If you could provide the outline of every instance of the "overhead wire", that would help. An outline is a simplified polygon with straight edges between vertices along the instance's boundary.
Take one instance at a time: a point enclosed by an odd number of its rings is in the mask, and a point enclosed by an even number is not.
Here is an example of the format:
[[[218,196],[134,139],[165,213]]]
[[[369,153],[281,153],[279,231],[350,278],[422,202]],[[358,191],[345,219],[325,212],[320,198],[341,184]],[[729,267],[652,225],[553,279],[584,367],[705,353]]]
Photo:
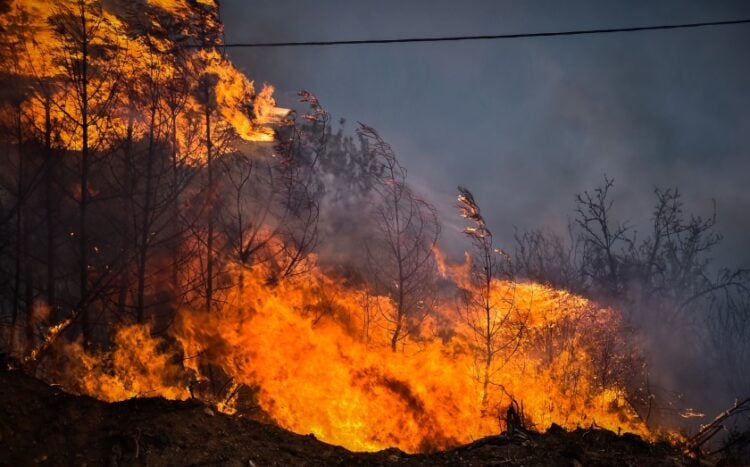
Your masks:
[[[750,24],[750,18],[741,19],[673,24],[665,24],[629,27],[581,29],[558,31],[513,33],[482,35],[473,35],[422,37],[389,38],[318,41],[252,42],[238,42],[221,44],[220,47],[229,48],[255,48],[288,47],[330,46],[351,45],[384,44],[420,43],[441,42],[475,41],[554,37],[636,32],[643,31],[654,31],[714,27],[746,24]],[[186,46],[198,48],[211,47],[207,45],[190,44]]]

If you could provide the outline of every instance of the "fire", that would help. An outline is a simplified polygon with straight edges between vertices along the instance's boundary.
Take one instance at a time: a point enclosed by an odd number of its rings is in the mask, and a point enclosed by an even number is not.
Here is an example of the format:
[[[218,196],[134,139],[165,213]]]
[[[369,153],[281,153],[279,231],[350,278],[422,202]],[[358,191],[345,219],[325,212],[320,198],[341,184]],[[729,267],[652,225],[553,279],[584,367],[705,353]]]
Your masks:
[[[57,367],[78,376],[71,389],[110,402],[125,400],[137,397],[151,397],[160,396],[170,399],[186,399],[189,395],[186,374],[175,362],[176,355],[165,352],[161,341],[151,337],[151,329],[147,326],[130,325],[118,329],[114,337],[114,347],[112,351],[100,354],[96,353],[87,353],[78,342],[61,344],[59,354],[64,356],[65,361],[57,362]],[[65,381],[65,377],[61,375],[60,380]]]
[[[54,346],[56,351],[40,365],[39,374],[72,390],[109,401],[151,396],[179,399],[202,397],[227,413],[243,413],[242,397],[258,405],[264,415],[283,427],[358,451],[398,447],[407,452],[421,452],[452,447],[502,430],[506,407],[517,403],[527,424],[542,431],[553,423],[569,428],[592,425],[653,436],[625,399],[625,368],[637,369],[639,363],[621,337],[625,329],[617,312],[572,294],[533,283],[494,279],[491,300],[508,305],[497,322],[487,323],[509,337],[485,364],[482,360],[482,342],[462,309],[461,294],[473,293],[469,260],[453,266],[434,248],[443,286],[433,306],[420,301],[417,309],[430,308],[426,319],[402,341],[391,343],[393,301],[355,281],[317,267],[313,258],[306,273],[272,281],[266,265],[228,265],[219,306],[210,310],[182,305],[171,325],[158,331],[149,324],[127,324],[113,330],[108,347],[85,349],[82,344],[58,339],[72,320],[49,327],[43,346]],[[214,1],[149,0],[134,23],[131,2],[106,1],[102,11],[92,11],[96,4],[87,0],[31,1],[12,0],[0,27],[18,36],[32,35],[31,47],[12,47],[13,74],[28,82],[41,83],[20,113],[39,129],[56,122],[51,144],[72,152],[91,146],[101,153],[128,140],[151,139],[166,143],[186,163],[204,161],[209,153],[219,156],[238,140],[260,142],[273,140],[272,126],[285,118],[286,110],[277,108],[270,84],[259,90],[219,51],[221,30]],[[79,46],[82,36],[70,33],[79,26],[85,29],[90,52]],[[87,87],[80,76],[84,62],[91,66]],[[185,275],[200,275],[201,265],[187,265]],[[467,230],[481,239],[490,231]],[[93,187],[78,191],[95,195]],[[202,385],[221,385],[204,391]]]
[[[272,87],[266,86],[256,95],[254,84],[215,48],[203,48],[184,41],[185,37],[194,37],[220,47],[221,25],[216,17],[217,6],[214,1],[149,0],[147,5],[136,13],[131,2],[106,2],[101,8],[97,2],[76,0],[55,1],[43,0],[12,0],[9,14],[0,16],[0,26],[5,31],[13,74],[29,82],[39,83],[39,89],[23,110],[36,128],[44,129],[47,116],[56,124],[53,145],[61,149],[80,150],[82,146],[82,88],[75,84],[85,60],[88,69],[87,110],[90,120],[87,124],[89,143],[100,149],[115,145],[114,134],[123,139],[129,131],[137,135],[147,133],[149,124],[164,127],[173,124],[176,138],[185,152],[190,152],[191,134],[202,134],[203,128],[195,123],[207,104],[221,118],[214,144],[221,144],[220,134],[229,128],[244,141],[273,141],[273,129],[263,125],[276,122],[273,117],[286,113],[284,109],[276,109]],[[132,114],[132,99],[157,100],[156,116]],[[200,92],[201,79],[208,75],[214,88],[208,104]],[[178,102],[171,101],[169,93],[182,92]],[[83,37],[87,38],[87,56],[83,56]],[[169,123],[170,112],[176,115],[174,121]]]
[[[395,354],[389,346],[387,323],[378,320],[365,335],[364,289],[349,286],[317,269],[304,279],[291,279],[270,287],[262,267],[244,273],[243,286],[231,289],[222,307],[214,312],[183,309],[166,339],[152,337],[148,326],[127,326],[116,331],[114,350],[105,354],[87,353],[77,344],[66,344],[60,353],[75,364],[52,365],[65,371],[51,378],[105,401],[157,395],[175,399],[189,398],[189,385],[208,377],[207,367],[221,369],[235,384],[257,389],[257,403],[278,425],[299,433],[312,433],[322,440],[356,450],[372,451],[395,446],[412,453],[447,448],[501,431],[503,410],[515,399],[530,425],[543,431],[553,423],[569,428],[592,425],[654,437],[625,401],[624,388],[607,381],[597,353],[607,346],[606,340],[620,332],[621,323],[616,312],[569,293],[533,283],[498,283],[498,291],[513,286],[516,309],[525,316],[527,329],[518,349],[492,369],[488,404],[484,404],[471,333],[450,301],[443,303],[420,333]],[[369,310],[393,306],[386,297],[369,296]],[[233,400],[217,400],[221,409],[231,413],[237,409]],[[455,275],[466,268],[458,264],[451,272]],[[615,360],[604,371],[615,371]]]

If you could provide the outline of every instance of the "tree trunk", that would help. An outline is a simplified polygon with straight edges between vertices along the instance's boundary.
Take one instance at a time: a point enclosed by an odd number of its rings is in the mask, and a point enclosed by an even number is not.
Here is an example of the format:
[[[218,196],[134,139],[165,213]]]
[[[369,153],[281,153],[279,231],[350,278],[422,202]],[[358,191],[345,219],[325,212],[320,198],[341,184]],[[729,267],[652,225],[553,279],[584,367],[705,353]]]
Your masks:
[[[146,164],[145,187],[140,240],[138,261],[137,310],[137,323],[144,323],[145,305],[145,290],[149,245],[150,241],[149,239],[151,228],[151,218],[153,163],[155,148],[155,139],[154,130],[156,115],[156,105],[155,102],[151,109],[147,158]]]
[[[214,232],[213,205],[213,198],[215,189],[214,185],[212,155],[211,126],[210,86],[208,80],[206,80],[205,89],[205,114],[206,136],[207,167],[208,189],[207,250],[206,277],[206,310],[210,312],[213,300],[213,276],[214,264],[213,241]]]
[[[133,201],[135,178],[133,174],[133,160],[132,155],[134,124],[134,119],[132,111],[127,122],[126,138],[123,150],[123,155],[125,172],[123,176],[125,180],[124,184],[127,190],[125,199],[122,203],[122,213],[125,219],[122,226],[121,239],[121,250],[123,253],[123,257],[128,257],[130,250],[132,237],[130,228],[132,224],[128,218],[134,210]],[[127,306],[129,286],[129,266],[124,264],[120,273],[117,302],[117,308],[121,316],[125,315]]]
[[[17,168],[17,187],[16,198],[17,207],[15,221],[15,237],[14,241],[15,247],[13,289],[13,302],[11,320],[9,348],[14,351],[16,346],[17,330],[18,320],[20,313],[22,299],[21,294],[23,269],[23,259],[25,242],[23,238],[23,232],[25,209],[25,192],[24,174],[25,164],[22,146],[23,145],[21,104],[18,103],[16,119],[16,152],[18,161]]]
[[[492,276],[492,250],[485,245],[484,258],[484,274],[483,295],[485,318],[485,332],[484,341],[485,347],[485,365],[483,379],[482,412],[486,412],[488,408],[490,375],[493,359],[493,344],[494,336],[492,322],[492,305],[491,298]]]
[[[56,306],[56,264],[57,260],[55,238],[55,217],[56,205],[53,190],[54,171],[55,163],[52,147],[51,100],[49,91],[45,96],[44,108],[45,112],[45,126],[44,139],[45,155],[44,174],[45,208],[45,223],[47,228],[46,249],[46,291],[47,303],[53,310]]]
[[[79,298],[80,315],[81,317],[84,349],[88,347],[92,338],[91,319],[89,313],[88,266],[88,240],[87,219],[89,200],[89,191],[88,186],[90,165],[89,156],[88,73],[88,47],[89,43],[85,6],[81,4],[80,15],[82,28],[81,49],[82,53],[81,66],[81,97],[80,95],[82,138],[79,212],[79,232],[78,245],[80,265],[79,276],[80,287]]]
[[[171,117],[171,147],[173,186],[172,201],[172,214],[174,217],[171,223],[172,227],[173,246],[172,251],[172,268],[171,275],[173,299],[177,297],[180,288],[179,283],[179,272],[180,268],[179,261],[179,250],[181,246],[179,227],[177,225],[180,207],[179,186],[178,157],[177,122],[177,113],[173,111]]]

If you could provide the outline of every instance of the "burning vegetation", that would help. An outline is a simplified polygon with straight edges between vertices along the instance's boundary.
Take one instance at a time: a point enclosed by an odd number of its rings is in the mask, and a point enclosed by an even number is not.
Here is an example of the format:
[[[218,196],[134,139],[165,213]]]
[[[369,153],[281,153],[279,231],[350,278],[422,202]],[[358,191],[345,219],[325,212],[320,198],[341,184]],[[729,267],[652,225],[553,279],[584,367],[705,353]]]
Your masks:
[[[747,350],[748,298],[744,275],[726,272],[708,280],[705,255],[718,240],[713,219],[685,218],[677,191],[658,191],[653,235],[638,243],[627,226],[611,223],[608,179],[603,188],[578,196],[576,233],[570,243],[543,232],[520,233],[515,254],[498,248],[472,192],[459,187],[458,210],[465,219],[468,251],[463,261],[446,260],[438,247],[440,224],[436,209],[412,188],[393,150],[373,128],[360,124],[354,137],[332,128],[329,115],[311,92],[299,93],[305,114],[276,108],[271,85],[256,88],[224,55],[217,3],[208,0],[66,1],[0,1],[3,157],[0,190],[1,348],[10,364],[71,391],[111,402],[155,395],[174,400],[201,399],[223,412],[265,421],[360,452],[396,447],[412,454],[452,448],[504,430],[594,427],[637,434],[648,440],[679,438],[665,413],[687,415],[667,391],[653,384],[652,338],[639,327],[649,322],[660,333],[706,306],[716,309],[715,332],[699,335],[719,353],[734,345]],[[749,353],[732,352],[735,368],[726,372],[736,396],[748,388],[747,376],[738,371]]]

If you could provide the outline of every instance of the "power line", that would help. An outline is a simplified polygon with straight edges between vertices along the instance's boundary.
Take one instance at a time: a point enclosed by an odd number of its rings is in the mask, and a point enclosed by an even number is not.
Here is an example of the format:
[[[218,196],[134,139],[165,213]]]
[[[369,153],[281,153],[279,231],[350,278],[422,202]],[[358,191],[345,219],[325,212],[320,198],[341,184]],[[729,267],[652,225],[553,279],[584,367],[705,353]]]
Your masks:
[[[613,28],[607,28],[527,33],[521,33],[486,35],[423,37],[379,39],[319,41],[277,42],[228,43],[219,46],[229,48],[293,47],[308,46],[325,46],[350,45],[408,43],[443,42],[510,39],[544,37],[568,36],[631,32],[696,28],[746,24],[750,23],[750,18],[733,20],[675,24]],[[205,47],[200,45],[192,45],[191,47]]]

